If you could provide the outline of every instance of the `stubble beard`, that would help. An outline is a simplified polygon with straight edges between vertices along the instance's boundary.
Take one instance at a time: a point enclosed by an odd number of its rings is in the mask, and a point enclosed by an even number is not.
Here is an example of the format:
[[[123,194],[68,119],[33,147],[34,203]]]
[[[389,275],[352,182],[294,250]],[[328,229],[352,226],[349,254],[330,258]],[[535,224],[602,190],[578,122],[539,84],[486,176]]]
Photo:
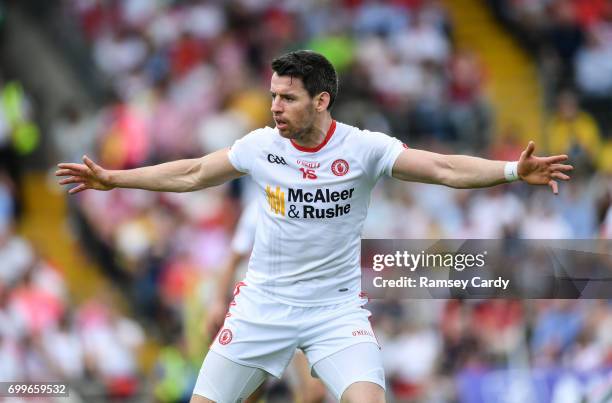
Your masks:
[[[294,133],[290,133],[290,138],[294,140],[302,141],[306,138],[312,133],[314,132],[315,116],[314,111],[309,111],[304,113],[309,115],[306,120],[307,124],[301,128],[296,130]]]

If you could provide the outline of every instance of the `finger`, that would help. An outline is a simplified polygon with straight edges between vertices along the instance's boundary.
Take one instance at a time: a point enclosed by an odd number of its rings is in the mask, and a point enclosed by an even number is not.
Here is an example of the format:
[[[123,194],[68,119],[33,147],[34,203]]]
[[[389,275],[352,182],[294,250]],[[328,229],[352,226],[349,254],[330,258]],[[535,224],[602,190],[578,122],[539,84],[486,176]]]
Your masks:
[[[80,171],[86,169],[86,168],[83,164],[73,163],[61,163],[56,166],[61,169],[69,169],[77,171]]]
[[[573,170],[574,167],[572,165],[558,164],[552,164],[551,167],[552,170],[557,171],[569,171]]]
[[[82,184],[73,188],[68,191],[69,194],[75,194],[87,189],[89,189],[89,188],[86,184]]]
[[[554,194],[557,195],[558,193],[558,183],[554,180],[551,179],[548,183],[548,186],[550,186]]]
[[[569,158],[568,157],[567,155],[555,155],[557,156],[553,156],[547,157],[545,158],[545,162],[552,164],[554,164],[565,161]]]
[[[560,172],[553,172],[551,175],[552,178],[559,179],[565,181],[569,180],[570,178],[569,176],[564,174]]]
[[[55,176],[80,176],[80,173],[76,171],[68,169],[60,169],[55,172]]]
[[[60,185],[64,185],[74,183],[84,183],[84,178],[72,176],[72,177],[67,178],[63,179],[60,181],[59,182]]]
[[[529,142],[526,149],[525,150],[525,158],[528,158],[532,155],[535,148],[535,145],[533,141],[529,141]]]
[[[83,161],[92,171],[96,171],[98,167],[90,158],[85,155],[83,157]]]

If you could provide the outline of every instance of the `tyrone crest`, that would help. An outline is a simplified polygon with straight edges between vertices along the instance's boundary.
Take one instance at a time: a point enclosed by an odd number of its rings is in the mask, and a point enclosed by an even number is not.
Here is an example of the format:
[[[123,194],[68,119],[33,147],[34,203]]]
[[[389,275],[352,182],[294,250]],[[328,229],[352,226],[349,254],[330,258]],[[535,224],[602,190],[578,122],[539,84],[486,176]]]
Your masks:
[[[342,176],[346,175],[349,171],[349,166],[348,162],[342,159],[336,159],[332,164],[331,169],[334,175],[338,176]]]
[[[233,337],[231,330],[226,328],[221,331],[219,335],[218,340],[220,344],[225,345],[229,344],[232,341]]]

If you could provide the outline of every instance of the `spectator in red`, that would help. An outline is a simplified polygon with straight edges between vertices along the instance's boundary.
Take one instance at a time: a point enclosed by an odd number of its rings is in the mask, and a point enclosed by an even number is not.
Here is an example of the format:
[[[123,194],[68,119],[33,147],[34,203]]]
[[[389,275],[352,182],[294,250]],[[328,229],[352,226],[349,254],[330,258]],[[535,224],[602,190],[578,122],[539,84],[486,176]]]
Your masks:
[[[34,279],[36,266],[33,266],[23,277],[20,284],[10,296],[9,308],[14,317],[18,319],[19,324],[26,334],[40,334],[44,331],[56,325],[63,314],[64,306],[61,300],[54,294],[36,285]]]
[[[183,32],[179,40],[174,45],[170,52],[171,68],[173,76],[179,78],[188,73],[204,59],[207,54],[207,50],[203,43],[197,39],[194,35],[189,32]]]

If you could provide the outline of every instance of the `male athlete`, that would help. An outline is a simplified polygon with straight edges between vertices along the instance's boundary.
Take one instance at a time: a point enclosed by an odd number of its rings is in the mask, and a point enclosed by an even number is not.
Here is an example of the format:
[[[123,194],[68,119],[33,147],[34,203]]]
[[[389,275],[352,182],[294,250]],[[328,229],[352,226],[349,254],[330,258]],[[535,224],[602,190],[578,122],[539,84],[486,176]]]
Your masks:
[[[401,180],[439,184],[455,188],[474,188],[491,186],[519,179],[529,184],[550,186],[555,194],[559,191],[557,180],[568,180],[566,173],[573,168],[562,163],[568,156],[536,157],[531,141],[516,162],[495,161],[460,155],[444,155],[408,148],[397,140],[384,134],[365,131],[333,120],[330,111],[337,94],[338,80],[334,68],[324,56],[310,51],[295,51],[272,61],[271,108],[276,127],[254,130],[231,146],[197,159],[182,160],[130,170],[105,170],[84,155],[82,164],[60,163],[57,176],[67,176],[59,184],[78,184],[68,192],[74,194],[87,189],[108,190],[118,187],[177,192],[195,191],[250,174],[260,189],[258,198],[259,212],[256,238],[245,280],[238,287],[223,326],[205,358],[191,402],[234,402],[243,400],[263,381],[267,373],[280,377],[297,347],[305,353],[314,374],[320,378],[335,396],[343,402],[384,402],[384,374],[378,345],[368,320],[369,312],[361,308],[365,301],[360,296],[360,233],[367,211],[370,193],[378,179],[385,175]]]

